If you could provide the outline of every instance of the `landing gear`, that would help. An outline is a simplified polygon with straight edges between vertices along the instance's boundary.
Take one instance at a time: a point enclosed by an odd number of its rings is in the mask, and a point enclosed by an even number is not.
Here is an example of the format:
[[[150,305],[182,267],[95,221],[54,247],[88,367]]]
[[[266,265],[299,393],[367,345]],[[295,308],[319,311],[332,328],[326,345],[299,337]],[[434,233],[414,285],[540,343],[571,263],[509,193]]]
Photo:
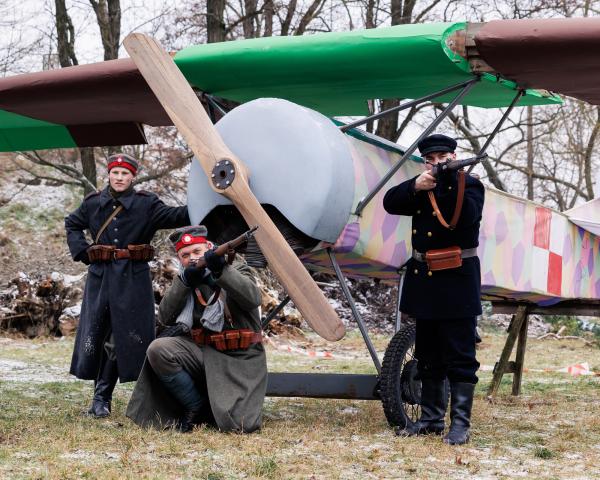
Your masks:
[[[404,428],[409,427],[416,423],[420,416],[421,382],[416,379],[417,373],[417,361],[414,357],[416,327],[414,323],[404,323],[389,343],[384,356],[380,378],[380,394],[386,419],[391,426]]]

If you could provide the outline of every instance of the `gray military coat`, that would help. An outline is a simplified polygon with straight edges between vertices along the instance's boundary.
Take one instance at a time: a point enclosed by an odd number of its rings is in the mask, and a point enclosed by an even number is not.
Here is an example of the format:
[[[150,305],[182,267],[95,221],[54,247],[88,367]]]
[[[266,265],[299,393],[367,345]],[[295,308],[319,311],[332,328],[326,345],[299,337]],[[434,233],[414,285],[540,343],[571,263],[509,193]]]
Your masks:
[[[215,425],[222,431],[236,431],[251,432],[261,427],[262,407],[266,390],[267,378],[266,355],[262,344],[254,344],[247,350],[220,352],[211,346],[195,346],[200,352],[187,361],[203,363],[207,392]],[[177,402],[166,390],[146,359],[125,414],[138,425],[162,428],[174,425],[183,412]],[[231,266],[227,265],[216,283],[222,288],[232,318],[231,322],[225,321],[224,331],[232,329],[250,329],[257,332],[261,331],[259,310],[261,295],[253,276],[251,268],[241,261],[237,261]],[[166,325],[173,324],[184,306],[187,298],[193,292],[177,277],[162,299],[159,310],[159,322]],[[194,325],[198,325],[204,308],[196,301],[194,308]],[[202,285],[201,290],[205,298],[210,298],[211,288]],[[199,383],[205,379],[194,379]]]

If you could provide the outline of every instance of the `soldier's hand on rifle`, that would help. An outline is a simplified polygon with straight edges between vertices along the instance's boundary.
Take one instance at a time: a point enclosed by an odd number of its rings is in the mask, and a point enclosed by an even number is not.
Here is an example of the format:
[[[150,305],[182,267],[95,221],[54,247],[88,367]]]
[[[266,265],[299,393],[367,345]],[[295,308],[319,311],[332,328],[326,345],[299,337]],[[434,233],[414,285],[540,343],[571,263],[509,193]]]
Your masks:
[[[415,183],[415,191],[424,191],[433,189],[436,185],[436,178],[426,171],[422,173],[416,178]]]
[[[192,287],[197,287],[203,283],[206,272],[205,267],[199,267],[195,265],[191,265],[184,269],[183,274],[183,279],[187,286]]]
[[[186,324],[180,323],[176,323],[176,324],[168,327],[161,332],[156,338],[170,337],[174,337],[186,335],[189,333],[189,329]]]
[[[211,272],[215,278],[218,278],[221,274],[226,263],[225,257],[217,254],[214,250],[210,250],[204,253],[204,258],[207,267]]]

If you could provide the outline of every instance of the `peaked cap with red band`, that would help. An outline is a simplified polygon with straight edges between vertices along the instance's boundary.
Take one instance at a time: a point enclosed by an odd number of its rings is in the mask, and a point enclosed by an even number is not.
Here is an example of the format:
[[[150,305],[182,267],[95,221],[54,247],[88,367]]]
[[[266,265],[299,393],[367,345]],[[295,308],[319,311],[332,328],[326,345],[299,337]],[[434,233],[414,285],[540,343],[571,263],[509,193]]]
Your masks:
[[[107,166],[109,173],[112,168],[116,167],[120,167],[128,169],[133,175],[136,175],[138,168],[138,162],[134,158],[127,154],[123,153],[112,154],[108,159],[108,164]]]
[[[172,233],[169,237],[170,240],[174,246],[176,251],[178,251],[182,248],[191,245],[205,243],[210,244],[207,238],[207,230],[205,226],[201,225],[191,226],[181,228]]]

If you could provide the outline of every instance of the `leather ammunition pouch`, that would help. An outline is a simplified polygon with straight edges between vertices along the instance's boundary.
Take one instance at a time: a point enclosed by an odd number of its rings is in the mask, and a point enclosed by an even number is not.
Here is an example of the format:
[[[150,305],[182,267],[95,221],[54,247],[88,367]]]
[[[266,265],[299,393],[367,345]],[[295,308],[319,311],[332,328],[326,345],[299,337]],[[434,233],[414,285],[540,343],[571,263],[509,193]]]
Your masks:
[[[89,259],[91,263],[107,262],[112,260],[114,257],[114,253],[117,248],[113,246],[101,245],[94,245],[89,247],[87,251]]]
[[[210,333],[201,328],[191,330],[192,340],[198,345],[210,345],[219,351],[246,350],[253,344],[262,343],[262,333],[248,329],[226,330],[220,333]]]
[[[462,266],[461,247],[456,246],[439,249],[430,250],[425,253],[425,260],[430,271],[434,271],[457,268]]]
[[[108,245],[94,245],[88,248],[87,252],[91,263],[107,262],[115,260],[126,259],[134,261],[151,261],[154,257],[154,246],[147,244],[134,245],[132,244],[125,249],[117,249],[116,247]]]
[[[137,261],[151,261],[154,257],[154,247],[149,244],[131,244],[127,246],[127,251],[129,252],[129,256],[130,260]]]

